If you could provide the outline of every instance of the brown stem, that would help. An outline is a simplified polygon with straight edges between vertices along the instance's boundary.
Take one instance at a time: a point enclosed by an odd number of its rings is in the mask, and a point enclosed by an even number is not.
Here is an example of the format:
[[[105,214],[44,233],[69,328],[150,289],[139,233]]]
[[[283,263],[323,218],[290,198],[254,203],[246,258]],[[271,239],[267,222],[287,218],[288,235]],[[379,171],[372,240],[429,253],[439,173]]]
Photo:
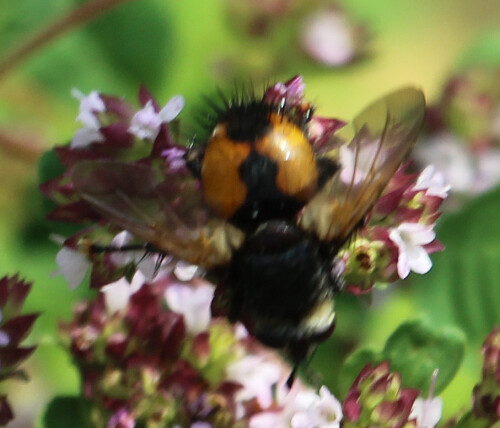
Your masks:
[[[35,35],[18,48],[7,54],[0,62],[0,79],[26,58],[61,34],[87,22],[130,0],[92,0],[73,10]]]
[[[32,165],[37,162],[44,150],[41,141],[35,141],[35,137],[27,134],[14,136],[14,133],[0,128],[0,148],[3,152],[8,153],[21,160]]]

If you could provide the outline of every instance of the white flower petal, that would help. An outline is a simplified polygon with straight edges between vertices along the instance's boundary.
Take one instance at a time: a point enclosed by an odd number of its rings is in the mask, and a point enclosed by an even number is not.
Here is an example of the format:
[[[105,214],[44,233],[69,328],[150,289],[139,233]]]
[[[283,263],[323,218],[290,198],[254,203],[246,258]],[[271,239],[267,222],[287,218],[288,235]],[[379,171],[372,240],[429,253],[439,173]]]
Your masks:
[[[146,281],[146,277],[141,273],[143,272],[137,271],[134,275],[130,284],[130,288],[131,294],[133,294],[140,290]]]
[[[409,274],[410,272],[410,266],[406,252],[400,252],[399,255],[397,263],[397,267],[398,275],[401,279],[405,279]]]
[[[256,397],[259,404],[262,408],[267,408],[273,403],[273,389],[275,384],[281,379],[283,374],[281,366],[269,360],[263,355],[246,355],[245,357],[229,365],[226,369],[227,378],[242,384],[243,387],[236,392],[236,400],[242,402]]]
[[[210,305],[213,297],[214,287],[208,284],[197,286],[191,286],[179,284],[171,284],[165,292],[165,298],[168,306],[174,311],[183,315],[187,330],[194,335],[207,329],[211,319]]]
[[[106,308],[111,315],[125,308],[128,304],[132,293],[130,283],[123,277],[115,282],[108,284],[101,288],[101,291],[104,295]]]
[[[160,128],[162,122],[158,114],[155,110],[152,102],[150,99],[143,108],[135,113],[131,120],[131,123],[128,131],[140,139],[146,139],[151,141],[155,140],[159,132]]]
[[[249,428],[268,428],[270,427],[275,428],[287,428],[287,424],[285,422],[281,413],[277,411],[275,412],[262,412],[252,416],[249,422]]]
[[[444,174],[439,171],[437,171],[434,165],[429,165],[420,174],[414,187],[415,190],[425,190],[426,195],[441,197],[442,198],[446,198],[451,187],[446,181]]]
[[[105,140],[104,136],[100,133],[98,129],[91,128],[87,127],[84,127],[77,130],[74,135],[70,144],[70,148],[80,148],[85,147],[92,143],[101,142]]]
[[[413,154],[416,159],[423,164],[433,164],[444,176],[444,177],[454,190],[460,192],[470,192],[473,188],[476,177],[476,168],[473,157],[466,149],[467,145],[465,141],[459,139],[454,135],[450,133],[441,133],[421,143],[417,144]]]
[[[101,291],[104,295],[106,308],[110,314],[112,314],[126,308],[130,301],[130,297],[142,287],[145,281],[144,277],[141,272],[136,272],[133,277],[131,283],[124,277],[112,283],[108,284],[101,288]]]
[[[74,289],[81,284],[87,272],[91,266],[91,264],[83,254],[69,247],[63,246],[56,256],[56,262],[59,268],[59,270],[54,274],[60,274],[66,279],[71,289]]]
[[[172,97],[162,109],[159,113],[159,117],[163,123],[169,122],[175,119],[184,107],[185,103],[184,97],[180,95],[175,95],[177,96]]]
[[[124,277],[112,283],[108,284],[101,288],[101,291],[104,295],[106,308],[110,314],[112,314],[126,308],[130,301],[130,297],[142,287],[144,283],[144,277],[140,272],[136,272],[131,283]]]
[[[424,225],[416,223],[402,223],[397,227],[392,229],[389,234],[389,237],[399,249],[397,268],[399,277],[403,279],[408,275],[410,270],[422,274],[428,272],[432,266],[431,260],[427,252],[423,246],[430,243],[435,239],[435,233],[433,229],[434,225]]]
[[[413,246],[408,248],[406,253],[408,258],[410,269],[415,272],[420,274],[424,274],[428,272],[432,267],[432,262],[430,258],[425,249],[419,246]]]
[[[175,276],[181,281],[185,282],[190,281],[193,279],[198,271],[198,267],[197,265],[193,265],[185,262],[179,261],[176,265],[174,271]]]
[[[312,390],[308,390],[300,391],[296,394],[295,399],[287,404],[286,412],[293,415],[291,418],[291,426],[294,428],[309,428],[313,427],[330,428],[338,428],[343,416],[341,404],[330,392],[325,386],[322,386],[318,394]]]
[[[442,412],[442,400],[438,397],[426,399],[418,398],[414,402],[410,416],[410,419],[416,419],[417,423],[417,428],[434,428],[439,422],[441,418]]]
[[[76,120],[83,124],[85,129],[96,131],[100,128],[100,122],[97,113],[105,112],[105,105],[98,91],[92,91],[88,96],[76,89],[72,89],[72,95],[80,101],[79,112]]]
[[[401,237],[406,243],[408,245],[422,245],[431,243],[435,238],[434,225],[427,225],[416,223],[412,223],[406,222],[399,225],[397,229]]]

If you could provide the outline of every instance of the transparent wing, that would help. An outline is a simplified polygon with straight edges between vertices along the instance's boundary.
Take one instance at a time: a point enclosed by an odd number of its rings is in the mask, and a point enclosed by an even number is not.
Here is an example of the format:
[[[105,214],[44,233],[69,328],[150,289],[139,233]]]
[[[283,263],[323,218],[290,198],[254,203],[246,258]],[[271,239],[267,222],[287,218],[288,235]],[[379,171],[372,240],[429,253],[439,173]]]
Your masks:
[[[423,121],[425,110],[425,101],[423,93],[419,90],[408,87],[394,92],[370,105],[355,118],[351,124],[352,139],[350,143],[341,147],[338,152],[342,169],[332,178],[323,187],[302,210],[297,223],[305,230],[316,234],[320,240],[342,244],[347,240],[373,206],[395,172],[412,148]]]
[[[128,231],[140,239],[150,243],[159,249],[194,264],[208,268],[226,263],[230,260],[233,250],[241,245],[244,237],[243,232],[223,220],[212,215],[205,203],[197,181],[188,174],[170,172],[164,169],[158,170],[146,165],[130,164],[124,162],[105,160],[81,162],[74,167],[71,174],[75,188],[82,198],[104,217],[112,223]]]

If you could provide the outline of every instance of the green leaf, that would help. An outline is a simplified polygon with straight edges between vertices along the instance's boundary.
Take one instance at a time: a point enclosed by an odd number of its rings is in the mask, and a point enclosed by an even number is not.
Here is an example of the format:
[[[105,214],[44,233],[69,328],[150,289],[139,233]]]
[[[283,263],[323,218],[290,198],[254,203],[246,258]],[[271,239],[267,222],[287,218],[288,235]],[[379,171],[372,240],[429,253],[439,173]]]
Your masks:
[[[440,329],[434,328],[430,323],[420,320],[403,323],[389,338],[383,351],[383,356],[390,361],[391,370],[401,373],[404,386],[417,388],[424,392],[428,391],[432,374],[436,368],[440,370],[436,383],[436,394],[443,390],[454,377],[462,361],[465,349],[465,336],[455,328],[444,328]]]
[[[45,152],[40,159],[38,166],[39,176],[39,183],[43,183],[59,176],[65,171],[65,168],[60,161],[56,150],[53,148]]]
[[[53,399],[49,404],[43,418],[43,428],[58,428],[62,427],[83,428],[91,428],[93,425],[90,420],[90,405],[83,397],[64,396],[60,396]]]
[[[385,360],[384,355],[377,351],[371,348],[362,348],[352,353],[345,361],[342,367],[339,379],[339,388],[341,393],[340,396],[344,398],[350,388],[362,369],[369,363],[373,366],[377,365]]]
[[[413,277],[412,280],[417,298],[423,312],[427,314],[431,321],[439,325],[454,324],[461,328],[474,343],[480,343],[495,324],[500,323],[500,262],[500,222],[498,218],[500,211],[500,187],[481,196],[470,202],[459,212],[443,218],[437,230],[437,237],[447,246],[444,252],[433,255],[433,269],[426,275]]]
[[[97,46],[121,76],[126,78],[135,85],[142,83],[154,92],[159,89],[175,48],[174,25],[168,20],[164,11],[157,2],[150,0],[144,0],[126,4],[95,20],[88,25],[89,34],[96,40]]]

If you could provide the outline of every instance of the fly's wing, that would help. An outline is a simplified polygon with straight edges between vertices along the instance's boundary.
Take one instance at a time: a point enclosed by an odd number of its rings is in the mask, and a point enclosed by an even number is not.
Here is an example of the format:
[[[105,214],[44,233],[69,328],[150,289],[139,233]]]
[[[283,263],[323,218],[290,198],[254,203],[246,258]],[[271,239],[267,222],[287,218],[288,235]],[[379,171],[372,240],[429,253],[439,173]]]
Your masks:
[[[412,148],[423,121],[425,110],[425,101],[423,93],[419,90],[408,87],[394,92],[372,104],[356,117],[351,124],[352,141],[339,149],[341,170],[325,184],[303,209],[298,218],[298,223],[301,228],[316,235],[322,241],[334,243],[339,246],[346,242],[375,203],[393,175]]]
[[[88,203],[107,220],[160,249],[193,264],[209,268],[227,263],[231,258],[233,250],[240,246],[244,238],[243,232],[223,220],[213,216],[206,205],[198,182],[188,174],[170,172],[165,169],[156,170],[150,166],[107,160],[81,162],[74,167],[71,174],[75,188],[84,200]]]

